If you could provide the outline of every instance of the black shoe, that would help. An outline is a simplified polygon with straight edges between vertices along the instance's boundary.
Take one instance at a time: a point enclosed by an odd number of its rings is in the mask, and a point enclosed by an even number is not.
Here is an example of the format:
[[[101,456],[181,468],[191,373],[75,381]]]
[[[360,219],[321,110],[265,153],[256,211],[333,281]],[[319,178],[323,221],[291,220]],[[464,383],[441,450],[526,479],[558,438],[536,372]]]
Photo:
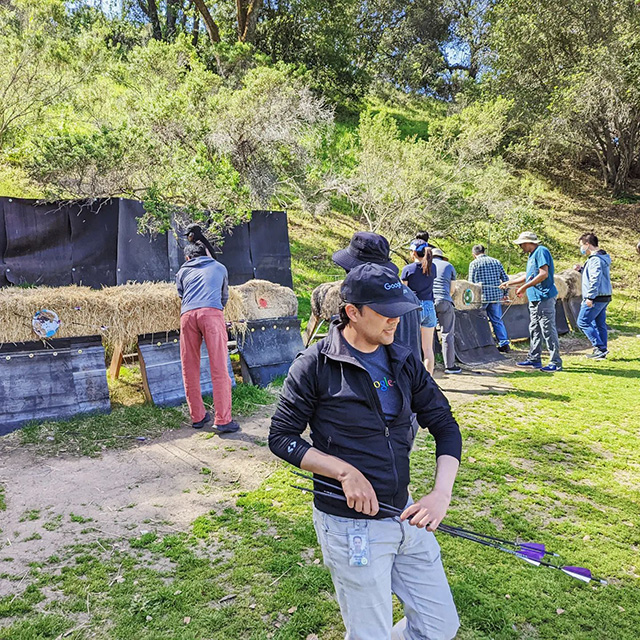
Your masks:
[[[587,355],[586,357],[592,359],[605,359],[609,352],[608,349],[603,350],[596,348],[595,348],[592,354]]]
[[[192,423],[192,427],[195,429],[200,429],[204,427],[207,423],[211,421],[211,416],[209,412],[206,412],[204,417],[201,421],[195,422]]]
[[[458,374],[462,373],[462,369],[458,366],[454,366],[450,368],[445,368],[444,374]]]
[[[239,424],[236,421],[232,420],[230,422],[223,425],[213,425],[212,427],[213,431],[220,434],[231,433],[237,432],[240,428]]]
[[[505,345],[498,346],[498,351],[502,353],[510,353],[511,351],[510,345],[509,344],[505,344]]]

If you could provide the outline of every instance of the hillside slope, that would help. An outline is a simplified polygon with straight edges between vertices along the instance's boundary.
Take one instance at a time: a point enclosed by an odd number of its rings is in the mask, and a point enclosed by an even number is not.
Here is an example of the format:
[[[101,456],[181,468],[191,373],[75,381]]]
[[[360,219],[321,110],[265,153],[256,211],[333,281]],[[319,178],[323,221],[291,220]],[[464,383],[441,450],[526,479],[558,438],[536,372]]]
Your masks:
[[[610,324],[620,331],[640,333],[640,257],[635,249],[640,237],[640,202],[612,202],[610,197],[600,189],[595,179],[586,173],[578,181],[564,184],[564,191],[547,183],[541,199],[536,203],[544,217],[543,242],[551,248],[557,270],[567,269],[584,260],[577,249],[577,239],[582,233],[594,231],[599,237],[601,246],[611,254],[613,259],[612,276],[614,287],[614,299],[610,308]],[[355,217],[335,212],[315,217],[292,209],[288,214],[295,288],[299,301],[299,314],[305,324],[310,314],[310,295],[314,287],[323,282],[340,279],[344,272],[331,261],[331,253],[346,246],[353,231],[366,229],[364,222]],[[446,235],[446,229],[428,229],[435,238],[434,243],[445,251],[461,277],[466,276],[471,258],[471,248],[474,242],[460,243]],[[478,237],[475,241],[489,246],[489,252],[503,261],[508,272],[513,273],[523,270],[527,259],[509,247],[490,243],[488,238]],[[393,260],[401,267],[404,261],[396,255]]]

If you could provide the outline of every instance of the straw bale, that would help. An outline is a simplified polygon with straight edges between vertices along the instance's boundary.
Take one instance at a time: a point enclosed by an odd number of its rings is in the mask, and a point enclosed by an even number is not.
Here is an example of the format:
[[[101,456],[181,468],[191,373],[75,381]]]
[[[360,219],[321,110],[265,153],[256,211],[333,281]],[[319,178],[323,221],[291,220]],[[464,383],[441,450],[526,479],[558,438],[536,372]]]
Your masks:
[[[338,314],[341,301],[340,289],[342,285],[342,281],[335,281],[321,284],[312,291],[311,301],[312,311],[315,316],[329,322],[332,317]]]
[[[328,283],[323,283],[318,286],[312,291],[311,298],[311,309],[313,314],[318,318],[322,318],[322,306],[326,295],[326,291],[336,283],[330,282],[326,282]]]
[[[519,297],[516,295],[516,291],[520,285],[516,286],[511,286],[507,289],[508,299],[508,304],[528,304],[528,299],[526,294]],[[509,277],[512,279],[518,278],[525,275],[525,272],[520,272]]]
[[[482,303],[482,289],[481,285],[464,280],[454,280],[451,284],[451,294],[454,304],[457,309],[464,310],[475,309],[481,307]],[[467,304],[464,300],[464,295],[466,290],[470,290],[473,296],[473,302]]]
[[[292,289],[268,281],[253,279],[235,288],[241,299],[245,320],[255,320],[293,316],[297,316],[298,306],[297,299]]]
[[[581,284],[582,278],[581,274],[573,269],[568,269],[556,274],[555,281],[559,291],[559,298],[568,297],[581,296]],[[563,286],[563,292],[566,288],[565,296],[561,294],[560,286]],[[562,284],[558,286],[559,280]]]
[[[0,289],[0,343],[32,341],[38,339],[32,329],[32,319],[37,310],[50,309],[60,317],[61,325],[54,338],[60,338],[89,335],[102,335],[104,344],[126,348],[135,344],[138,335],[148,333],[162,333],[180,328],[180,301],[174,283],[130,283],[96,290],[81,286],[21,288],[11,287]],[[225,319],[232,324],[232,331],[242,334],[246,331],[245,320],[250,319],[297,315],[297,299],[291,289],[263,281],[255,281],[254,286],[229,287],[229,300],[225,309]],[[268,304],[264,310],[260,305],[259,298],[265,298]]]
[[[558,299],[564,299],[568,297],[569,287],[568,282],[562,276],[558,273],[554,275],[554,282],[558,293],[557,295]]]
[[[178,329],[180,325],[180,301],[174,284],[167,283],[132,283],[104,289],[98,292],[103,299],[107,299],[104,309],[109,315],[106,333],[107,342],[120,346],[127,346],[135,343],[137,335],[145,333],[160,333]]]

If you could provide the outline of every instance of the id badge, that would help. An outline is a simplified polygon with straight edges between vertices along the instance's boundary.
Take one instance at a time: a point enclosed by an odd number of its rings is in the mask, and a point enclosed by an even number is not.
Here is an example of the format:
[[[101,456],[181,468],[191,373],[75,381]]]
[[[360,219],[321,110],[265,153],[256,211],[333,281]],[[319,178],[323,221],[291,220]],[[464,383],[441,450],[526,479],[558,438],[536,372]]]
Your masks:
[[[349,559],[349,566],[368,566],[370,561],[368,534],[366,528],[348,529]]]

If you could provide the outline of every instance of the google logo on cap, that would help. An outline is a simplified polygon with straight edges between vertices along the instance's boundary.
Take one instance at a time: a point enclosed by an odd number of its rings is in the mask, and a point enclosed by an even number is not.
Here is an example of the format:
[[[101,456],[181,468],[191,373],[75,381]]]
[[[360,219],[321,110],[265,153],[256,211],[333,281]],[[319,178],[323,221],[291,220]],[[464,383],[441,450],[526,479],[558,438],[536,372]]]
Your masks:
[[[394,283],[385,283],[384,287],[386,291],[387,290],[395,289],[403,287],[400,281],[398,281]]]

